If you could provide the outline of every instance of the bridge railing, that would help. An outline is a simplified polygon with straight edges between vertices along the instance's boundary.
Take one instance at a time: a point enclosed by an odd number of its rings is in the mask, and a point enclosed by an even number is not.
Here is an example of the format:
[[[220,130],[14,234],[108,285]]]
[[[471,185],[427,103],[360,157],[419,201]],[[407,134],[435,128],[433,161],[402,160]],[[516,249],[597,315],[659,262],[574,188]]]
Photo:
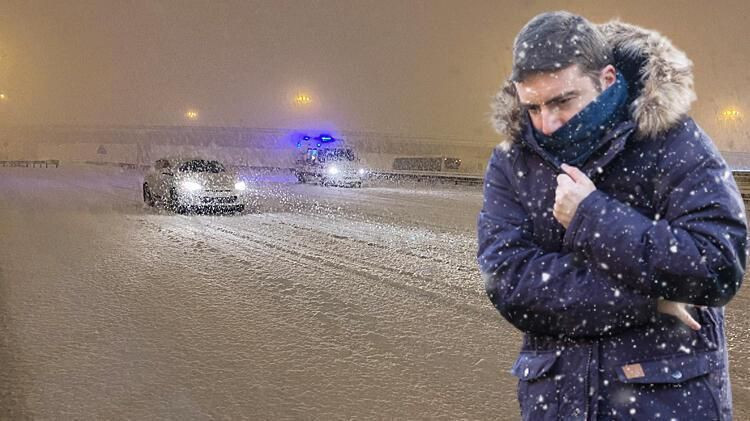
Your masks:
[[[443,173],[439,172],[413,171],[397,171],[397,170],[383,171],[377,170],[372,172],[377,177],[384,177],[382,178],[395,177],[410,178],[418,181],[429,180],[438,180],[454,182],[458,184],[474,185],[483,183],[483,176],[476,174]],[[742,198],[750,211],[750,170],[737,170],[732,172],[739,188]]]
[[[750,208],[750,171],[746,170],[741,171],[734,171],[733,174],[736,181],[746,207]]]
[[[370,175],[377,179],[409,179],[417,181],[437,181],[465,185],[478,185],[483,183],[483,175],[475,174],[448,172],[419,171],[407,170],[383,170],[375,169],[370,171]],[[48,160],[0,160],[0,167],[35,167],[46,168],[53,167],[58,168],[61,160],[50,159]],[[750,170],[734,170],[733,174],[738,186],[744,202],[750,209]],[[120,162],[86,162],[86,164],[119,166],[123,168],[145,170],[149,166]],[[293,172],[293,168],[263,167],[256,167],[248,166],[247,169],[261,169],[271,171],[288,171]]]
[[[53,166],[58,169],[60,162],[59,160],[0,160],[0,166],[3,167],[40,167],[48,168]]]

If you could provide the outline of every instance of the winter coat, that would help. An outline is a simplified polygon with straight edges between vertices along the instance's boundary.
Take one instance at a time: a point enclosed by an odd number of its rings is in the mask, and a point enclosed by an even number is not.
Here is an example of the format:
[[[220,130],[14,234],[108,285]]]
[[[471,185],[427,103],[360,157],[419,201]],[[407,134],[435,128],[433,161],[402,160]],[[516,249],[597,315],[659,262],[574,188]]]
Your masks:
[[[507,139],[494,150],[486,172],[483,207],[478,218],[478,260],[489,298],[505,319],[525,333],[521,353],[511,372],[519,378],[518,396],[524,420],[591,419],[665,419],[694,420],[731,419],[731,399],[723,307],[739,289],[745,269],[747,222],[742,200],[729,168],[705,132],[686,115],[695,96],[692,85],[691,62],[664,37],[655,32],[615,21],[599,26],[614,48],[615,67],[625,76],[631,87],[629,117],[606,134],[610,142],[580,168],[597,187],[579,206],[567,230],[552,216],[557,175],[562,173],[551,156],[535,142],[527,115],[522,112],[510,81],[495,97],[493,117],[496,129]],[[702,306],[689,310],[703,328],[694,332],[672,316],[658,313],[655,306],[659,297]]]

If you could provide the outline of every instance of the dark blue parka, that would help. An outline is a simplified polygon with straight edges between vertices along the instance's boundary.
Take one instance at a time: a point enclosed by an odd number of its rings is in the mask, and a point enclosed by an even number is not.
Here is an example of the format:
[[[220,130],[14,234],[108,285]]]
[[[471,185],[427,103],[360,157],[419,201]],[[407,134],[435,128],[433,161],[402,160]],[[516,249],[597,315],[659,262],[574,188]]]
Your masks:
[[[523,419],[731,419],[731,399],[723,307],[739,289],[745,269],[747,226],[742,199],[728,167],[704,131],[686,115],[693,100],[691,62],[660,34],[617,21],[600,26],[615,50],[616,67],[631,85],[629,117],[606,134],[606,145],[581,167],[598,188],[580,204],[566,231],[552,215],[559,164],[534,141],[527,116],[522,112],[510,83],[497,95],[494,107],[496,128],[510,140],[495,149],[486,172],[483,206],[478,221],[479,248],[478,259],[489,297],[504,318],[525,334],[521,353],[511,372],[519,378],[518,396]],[[655,310],[659,298],[704,306],[689,309],[703,328],[694,332],[675,318]]]

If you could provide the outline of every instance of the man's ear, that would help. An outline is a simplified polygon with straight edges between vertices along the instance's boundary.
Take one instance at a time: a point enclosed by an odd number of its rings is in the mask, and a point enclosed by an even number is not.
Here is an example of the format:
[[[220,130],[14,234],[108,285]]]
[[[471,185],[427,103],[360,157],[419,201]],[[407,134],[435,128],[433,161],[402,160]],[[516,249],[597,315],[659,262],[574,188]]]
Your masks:
[[[610,64],[603,69],[600,74],[600,82],[603,90],[605,90],[615,83],[617,76],[617,72],[614,66]]]

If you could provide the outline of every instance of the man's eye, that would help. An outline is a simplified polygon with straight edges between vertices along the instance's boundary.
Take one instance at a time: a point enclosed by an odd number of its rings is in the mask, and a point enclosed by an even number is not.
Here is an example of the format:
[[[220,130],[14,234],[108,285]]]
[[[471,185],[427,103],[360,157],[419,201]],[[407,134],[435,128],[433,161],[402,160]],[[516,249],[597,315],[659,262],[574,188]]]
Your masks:
[[[535,115],[539,114],[540,110],[539,108],[529,108],[528,110],[529,114],[534,115]]]

